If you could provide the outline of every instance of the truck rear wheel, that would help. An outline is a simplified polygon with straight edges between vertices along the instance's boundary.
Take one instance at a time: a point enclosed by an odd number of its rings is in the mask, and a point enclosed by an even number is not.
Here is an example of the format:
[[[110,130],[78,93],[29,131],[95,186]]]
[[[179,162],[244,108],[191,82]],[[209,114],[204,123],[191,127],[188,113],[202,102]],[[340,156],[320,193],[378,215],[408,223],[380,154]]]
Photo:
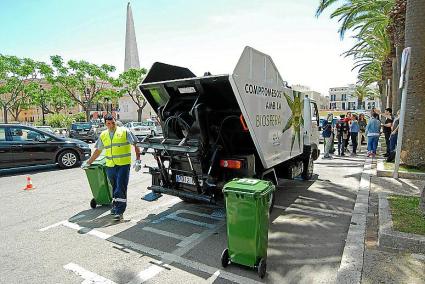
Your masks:
[[[313,175],[314,165],[313,161],[313,157],[310,155],[308,159],[303,161],[303,171],[301,175],[302,179],[305,180],[309,180],[311,179]]]

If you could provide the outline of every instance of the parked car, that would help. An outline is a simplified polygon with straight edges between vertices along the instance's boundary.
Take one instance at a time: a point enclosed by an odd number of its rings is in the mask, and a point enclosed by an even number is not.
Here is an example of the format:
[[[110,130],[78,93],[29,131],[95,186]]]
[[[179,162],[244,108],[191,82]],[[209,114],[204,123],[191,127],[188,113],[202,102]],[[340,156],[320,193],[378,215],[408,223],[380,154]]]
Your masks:
[[[69,133],[69,137],[72,138],[78,139],[84,141],[96,141],[97,139],[95,128],[90,122],[75,122],[77,123],[72,123],[70,129]]]
[[[158,135],[162,135],[162,128],[159,122],[151,119],[141,122],[130,122],[125,125],[136,137],[140,138],[144,137],[148,135],[156,136]]]
[[[26,166],[50,164],[57,164],[62,168],[70,168],[78,165],[83,161],[90,158],[91,150],[88,144],[79,140],[68,138],[62,138],[43,130],[38,129],[34,127],[16,124],[0,124],[0,169],[22,167]]]

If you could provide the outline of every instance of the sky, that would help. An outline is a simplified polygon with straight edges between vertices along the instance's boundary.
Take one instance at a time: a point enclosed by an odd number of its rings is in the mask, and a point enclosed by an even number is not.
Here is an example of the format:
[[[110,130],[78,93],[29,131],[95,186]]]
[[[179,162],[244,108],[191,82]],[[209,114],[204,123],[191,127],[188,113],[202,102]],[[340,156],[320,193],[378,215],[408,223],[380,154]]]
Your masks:
[[[250,46],[271,56],[283,79],[291,85],[302,84],[327,96],[329,88],[356,83],[357,72],[352,71],[353,61],[349,58],[344,58],[341,54],[352,46],[353,40],[348,38],[341,41],[338,32],[338,21],[329,19],[329,11],[317,18],[314,15],[320,0],[216,0],[212,1],[190,0],[131,0],[131,4],[134,20],[141,67],[150,68],[155,61],[186,67],[199,76],[208,71],[214,74],[231,74],[245,46]],[[51,55],[60,55],[66,60],[72,59],[83,60],[98,64],[110,64],[117,67],[116,75],[123,71],[124,62],[126,13],[127,1],[121,0],[0,0],[0,54],[13,55],[48,62]]]

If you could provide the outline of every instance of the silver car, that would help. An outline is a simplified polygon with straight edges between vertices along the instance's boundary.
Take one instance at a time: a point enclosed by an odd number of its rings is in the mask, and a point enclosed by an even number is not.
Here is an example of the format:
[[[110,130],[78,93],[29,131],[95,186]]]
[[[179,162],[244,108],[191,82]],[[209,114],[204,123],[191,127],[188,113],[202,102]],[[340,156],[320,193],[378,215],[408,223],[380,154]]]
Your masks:
[[[156,136],[158,135],[162,135],[162,128],[159,122],[149,119],[142,122],[130,122],[125,125],[136,137],[144,137],[148,135]]]

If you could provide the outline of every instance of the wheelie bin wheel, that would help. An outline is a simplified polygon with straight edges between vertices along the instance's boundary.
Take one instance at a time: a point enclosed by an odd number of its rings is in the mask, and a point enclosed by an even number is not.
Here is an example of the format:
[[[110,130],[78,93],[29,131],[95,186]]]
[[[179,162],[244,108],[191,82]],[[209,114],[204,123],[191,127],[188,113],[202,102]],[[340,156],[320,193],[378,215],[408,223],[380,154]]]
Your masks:
[[[90,207],[93,209],[95,209],[97,205],[96,201],[93,197],[93,199],[91,199],[90,203]]]
[[[221,259],[221,263],[224,268],[228,266],[229,262],[229,253],[227,248],[222,252]]]
[[[259,263],[257,269],[258,274],[261,279],[264,278],[265,274],[266,274],[266,270],[267,266],[266,261],[265,259],[261,258]]]

